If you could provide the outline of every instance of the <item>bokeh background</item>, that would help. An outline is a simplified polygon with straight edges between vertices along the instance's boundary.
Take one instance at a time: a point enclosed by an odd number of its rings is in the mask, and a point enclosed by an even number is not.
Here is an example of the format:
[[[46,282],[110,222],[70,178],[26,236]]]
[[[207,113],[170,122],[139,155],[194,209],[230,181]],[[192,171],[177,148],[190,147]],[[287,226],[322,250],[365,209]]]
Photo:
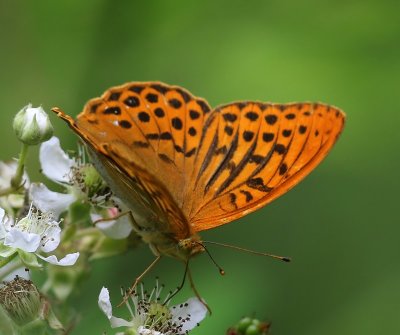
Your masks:
[[[225,268],[226,276],[221,277],[206,255],[199,257],[191,263],[198,289],[213,309],[213,315],[205,320],[193,334],[222,334],[243,315],[253,315],[272,322],[273,335],[396,334],[400,332],[399,314],[400,308],[400,224],[398,216],[400,180],[399,134],[400,114],[400,2],[395,0],[299,1],[294,0],[168,1],[89,0],[83,1],[2,1],[0,5],[1,122],[0,143],[0,160],[17,156],[19,146],[11,127],[13,115],[26,103],[41,104],[48,110],[56,105],[75,116],[88,99],[99,95],[108,87],[130,81],[158,80],[183,86],[214,105],[240,99],[285,102],[309,100],[326,102],[340,107],[347,113],[348,121],[343,135],[327,159],[300,185],[267,207],[238,221],[203,234],[205,239],[291,256],[294,261],[290,264],[217,247],[210,247],[213,256]],[[82,312],[82,320],[71,334],[99,334],[108,329],[108,322],[97,307],[97,297],[102,285],[109,287],[114,301],[119,302],[119,285],[129,285],[154,257],[144,246],[120,257],[94,262],[91,276],[70,302]],[[171,289],[180,281],[183,268],[177,261],[166,259],[145,280],[151,285],[156,274]],[[53,124],[65,148],[75,149],[76,138],[61,121],[52,116]],[[36,150],[30,153],[29,170],[33,179],[40,179]],[[177,301],[193,295],[187,286]]]

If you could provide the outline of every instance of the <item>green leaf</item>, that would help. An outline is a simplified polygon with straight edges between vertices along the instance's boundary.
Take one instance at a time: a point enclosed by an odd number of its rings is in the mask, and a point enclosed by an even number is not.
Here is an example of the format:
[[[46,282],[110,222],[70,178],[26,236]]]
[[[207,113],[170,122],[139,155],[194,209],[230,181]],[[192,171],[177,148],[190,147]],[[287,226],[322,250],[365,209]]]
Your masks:
[[[54,313],[52,309],[50,309],[46,321],[47,319],[48,324],[51,329],[58,330],[64,330],[64,328],[60,321],[59,320]]]
[[[92,252],[92,256],[88,259],[91,260],[98,259],[112,256],[126,252],[128,248],[128,240],[126,239],[120,239],[118,240],[109,238],[104,236],[97,245],[93,248]]]
[[[21,260],[27,267],[32,269],[33,268],[39,269],[43,267],[42,266],[37,260],[37,256],[33,253],[29,253],[24,251],[20,249],[18,249],[18,254]]]
[[[47,332],[47,324],[44,320],[38,319],[36,320],[31,322],[21,327],[20,328],[18,334],[23,335],[45,335]]]
[[[17,333],[13,325],[14,324],[8,316],[4,309],[0,307],[0,334],[6,334],[13,335],[17,335]]]
[[[14,254],[17,250],[17,249],[7,246],[0,244],[0,257],[8,258]]]
[[[56,316],[52,308],[50,303],[47,299],[43,298],[42,301],[43,305],[42,303],[41,319],[46,321],[48,325],[51,329],[58,330],[64,330],[64,327]]]
[[[77,202],[72,203],[69,208],[68,211],[68,220],[75,225],[83,227],[89,226],[91,224],[90,211],[90,204],[86,202],[79,201],[75,201]]]
[[[83,280],[88,277],[90,270],[89,264],[84,261],[84,257],[80,258],[77,263],[73,266],[69,267],[55,266],[51,265],[47,267],[47,274],[48,278],[44,285],[43,290],[50,290],[54,293],[58,300],[64,301],[68,298],[70,294],[77,292],[77,287],[79,287]]]

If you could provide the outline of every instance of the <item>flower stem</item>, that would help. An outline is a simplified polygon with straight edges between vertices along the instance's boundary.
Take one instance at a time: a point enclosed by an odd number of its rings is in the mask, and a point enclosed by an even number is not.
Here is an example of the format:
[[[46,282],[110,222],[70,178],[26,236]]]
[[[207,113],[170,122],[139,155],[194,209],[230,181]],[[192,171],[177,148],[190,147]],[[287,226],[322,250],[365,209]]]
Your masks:
[[[23,143],[19,157],[17,170],[15,175],[11,181],[11,190],[12,188],[15,192],[16,191],[21,187],[22,179],[24,173],[25,163],[28,151],[29,146],[28,145]]]

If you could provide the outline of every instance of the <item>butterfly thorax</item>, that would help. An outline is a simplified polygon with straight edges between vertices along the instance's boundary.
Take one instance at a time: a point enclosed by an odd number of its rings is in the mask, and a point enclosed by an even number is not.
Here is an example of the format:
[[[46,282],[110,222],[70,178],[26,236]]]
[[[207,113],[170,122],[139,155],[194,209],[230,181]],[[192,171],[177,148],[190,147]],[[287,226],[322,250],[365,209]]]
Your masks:
[[[147,243],[152,251],[156,256],[163,255],[179,259],[185,262],[195,255],[199,253],[204,251],[204,248],[201,244],[199,235],[192,235],[191,237],[179,240],[176,240],[171,234],[153,231],[154,232],[142,232],[139,234],[144,242]]]

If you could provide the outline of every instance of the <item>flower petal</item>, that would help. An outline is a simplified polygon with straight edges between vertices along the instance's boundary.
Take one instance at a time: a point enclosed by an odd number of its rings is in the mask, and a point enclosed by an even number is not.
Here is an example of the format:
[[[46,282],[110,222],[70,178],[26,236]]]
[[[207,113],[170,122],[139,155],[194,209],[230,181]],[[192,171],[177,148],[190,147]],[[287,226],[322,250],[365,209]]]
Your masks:
[[[99,295],[98,301],[98,305],[99,307],[107,317],[109,319],[111,318],[112,314],[112,306],[110,301],[109,292],[107,288],[104,287],[103,286]]]
[[[59,223],[54,221],[53,225],[48,229],[46,233],[46,237],[40,247],[41,250],[45,252],[50,252],[56,249],[58,246],[60,242],[61,229],[58,225],[58,224]]]
[[[181,329],[179,334],[186,334],[186,331],[190,331],[192,329],[197,326],[198,323],[204,319],[207,313],[207,310],[203,303],[197,298],[190,298],[185,303],[178,305],[174,306],[170,309],[172,316],[172,322],[183,325]],[[187,317],[190,320],[186,320]]]
[[[69,266],[74,265],[77,260],[79,256],[79,252],[74,253],[68,254],[61,259],[59,261],[55,255],[53,255],[46,257],[37,254],[38,257],[47,262],[54,265],[65,266]]]
[[[5,217],[5,210],[4,209],[0,207],[0,222],[2,222]]]
[[[11,281],[17,276],[21,278],[29,280],[31,276],[29,271],[26,271],[26,267],[21,265],[21,264],[17,258],[16,260],[12,261],[1,268],[0,269],[0,276],[2,279],[2,281],[6,282]],[[19,267],[16,266],[18,263]],[[3,275],[8,274],[5,276]]]
[[[138,331],[139,335],[164,335],[164,334],[158,331],[153,330],[146,328],[142,326],[141,325],[138,329]]]
[[[0,161],[0,189],[4,189],[10,187],[12,178],[15,176],[18,164],[18,160],[10,160],[8,161]],[[26,190],[29,186],[29,180],[28,176],[26,172],[24,172],[22,180],[22,184],[23,184]]]
[[[115,220],[107,221],[101,221],[96,224],[97,229],[98,228],[107,236],[114,239],[123,239],[129,236],[133,228],[130,220],[129,215],[124,215]],[[93,223],[97,220],[101,220],[102,219],[101,215],[93,214],[91,215]]]
[[[107,288],[103,287],[99,295],[98,304],[99,307],[102,311],[107,317],[110,321],[112,328],[121,327],[121,326],[130,327],[132,326],[132,323],[125,320],[121,318],[114,317],[112,314],[112,306],[110,301],[109,292]]]
[[[69,183],[70,181],[69,174],[72,167],[76,165],[75,161],[69,158],[67,154],[61,149],[60,143],[58,138],[53,136],[51,139],[41,144],[40,148],[39,157],[43,173],[50,179],[56,182],[61,183]]]
[[[41,238],[40,235],[19,230],[18,228],[11,228],[6,234],[4,242],[4,245],[7,246],[20,249],[29,252],[34,252],[39,248]]]
[[[30,197],[35,207],[39,208],[42,212],[52,212],[57,219],[63,211],[68,210],[68,208],[77,198],[72,194],[66,194],[50,191],[44,184],[33,183],[30,188]]]

